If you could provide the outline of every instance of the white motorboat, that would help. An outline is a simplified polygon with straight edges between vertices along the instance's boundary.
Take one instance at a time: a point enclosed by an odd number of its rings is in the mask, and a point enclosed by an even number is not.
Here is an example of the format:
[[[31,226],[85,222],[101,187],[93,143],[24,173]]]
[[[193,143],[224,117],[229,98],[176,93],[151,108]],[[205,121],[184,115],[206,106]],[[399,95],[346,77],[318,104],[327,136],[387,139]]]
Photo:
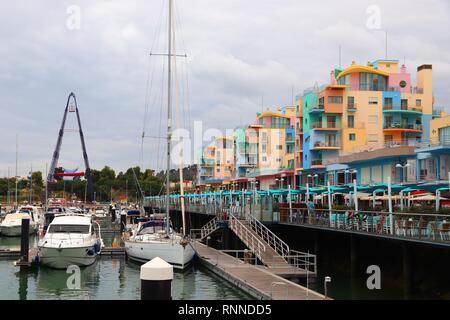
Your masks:
[[[164,260],[179,269],[183,269],[187,267],[193,259],[195,252],[187,240],[181,235],[174,232],[170,226],[169,231],[169,235],[167,235],[165,220],[151,220],[140,222],[137,226],[129,238],[124,240],[126,253],[129,258],[141,262],[146,262],[158,257]]]
[[[14,237],[21,236],[22,219],[30,219],[29,233],[34,234],[38,229],[39,222],[40,216],[38,208],[33,206],[25,206],[19,208],[16,212],[7,214],[3,220],[0,225],[0,233],[5,236],[9,236]]]
[[[101,238],[100,227],[96,230],[90,217],[84,215],[74,214],[68,214],[64,215],[56,215],[50,224],[44,237],[38,244],[39,252],[39,257],[41,264],[58,269],[64,269],[71,265],[83,266],[87,266],[94,263],[103,246],[103,242]]]

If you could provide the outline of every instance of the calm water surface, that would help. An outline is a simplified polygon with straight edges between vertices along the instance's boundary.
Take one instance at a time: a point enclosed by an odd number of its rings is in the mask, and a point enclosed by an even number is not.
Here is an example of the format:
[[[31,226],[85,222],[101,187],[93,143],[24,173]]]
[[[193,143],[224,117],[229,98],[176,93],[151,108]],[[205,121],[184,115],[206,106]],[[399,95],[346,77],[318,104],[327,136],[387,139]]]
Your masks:
[[[69,274],[64,270],[55,270],[44,267],[34,268],[28,271],[20,272],[18,267],[13,266],[14,259],[0,259],[0,299],[4,300],[69,299],[91,299],[112,300],[123,299],[127,300],[134,299],[140,299],[140,265],[128,261],[123,257],[100,257],[93,265],[81,269],[81,290],[68,290],[66,284]],[[182,272],[175,271],[172,287],[172,296],[174,300],[217,300],[236,299],[240,300],[252,298],[203,268],[196,265]],[[0,237],[0,248],[20,249],[20,239]],[[110,246],[114,238],[118,239],[118,235],[108,234],[103,234],[104,241],[106,246]],[[30,246],[37,245],[37,238],[33,236],[30,240]]]

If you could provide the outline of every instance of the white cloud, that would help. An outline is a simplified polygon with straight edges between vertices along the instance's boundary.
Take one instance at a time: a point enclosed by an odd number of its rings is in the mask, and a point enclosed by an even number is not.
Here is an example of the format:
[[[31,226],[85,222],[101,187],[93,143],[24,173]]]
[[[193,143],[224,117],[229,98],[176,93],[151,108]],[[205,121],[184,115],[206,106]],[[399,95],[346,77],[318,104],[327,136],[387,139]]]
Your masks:
[[[403,0],[394,2],[386,0],[301,2],[294,0],[226,0],[175,0],[183,31],[178,37],[177,50],[188,53],[191,120],[204,120],[204,125],[223,129],[254,121],[256,112],[261,110],[261,99],[264,95],[264,107],[290,104],[292,85],[296,93],[319,82],[328,81],[330,70],[338,64],[338,46],[342,45],[342,60],[344,67],[354,60],[363,63],[385,56],[385,29],[389,35],[389,57],[405,60],[412,74],[418,65],[425,63],[433,64],[437,105],[450,105],[448,93],[450,46],[448,31],[450,27],[450,9],[447,1],[436,0],[424,2]],[[149,55],[153,43],[153,52],[163,52],[165,41],[165,24],[157,41],[153,41],[159,22],[165,23],[166,19],[162,1],[128,0],[29,1],[23,0],[12,2],[0,2],[0,110],[1,136],[0,175],[14,164],[15,134],[19,132],[21,141],[20,160],[23,173],[32,161],[35,167],[45,168],[45,162],[50,162],[67,96],[72,90],[77,94],[92,167],[112,166],[119,170],[139,163],[140,137],[142,127]],[[157,97],[151,105],[147,132],[157,134],[160,124],[160,109],[164,110],[164,97]],[[81,165],[79,142],[68,135],[64,147],[67,152],[63,161]],[[66,27],[67,5],[78,4],[81,10],[81,30],[71,30]],[[366,28],[367,7],[374,4],[381,8],[381,30],[370,31]],[[155,157],[162,157],[163,144],[150,139],[146,144],[146,164],[156,163]],[[152,57],[151,66],[160,73],[164,58]],[[163,82],[157,75],[153,93],[161,93]]]

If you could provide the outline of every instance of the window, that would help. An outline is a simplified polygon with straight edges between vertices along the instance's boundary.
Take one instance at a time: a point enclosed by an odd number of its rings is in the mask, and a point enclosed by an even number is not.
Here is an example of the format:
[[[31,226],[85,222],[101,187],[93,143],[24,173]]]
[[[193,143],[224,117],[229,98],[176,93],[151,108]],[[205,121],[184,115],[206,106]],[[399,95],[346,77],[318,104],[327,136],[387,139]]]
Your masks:
[[[338,84],[341,85],[348,85],[346,86],[350,85],[350,76],[348,75],[346,75],[342,77],[338,80]]]
[[[262,161],[265,162],[267,161],[267,156],[262,156]]]
[[[263,141],[267,141],[267,132],[262,132],[262,139]]]
[[[350,133],[349,136],[349,141],[356,141],[356,134],[354,133]]]
[[[89,234],[90,225],[61,225],[51,224],[47,232],[50,233],[72,233]]]
[[[376,115],[369,115],[368,118],[368,123],[373,124],[377,124],[378,122],[378,116]]]
[[[282,150],[282,145],[276,145],[276,150]]]
[[[333,104],[342,104],[343,102],[343,97],[341,96],[329,96],[328,99],[328,103]]]
[[[408,100],[406,99],[401,99],[401,109],[403,110],[407,110],[408,108]]]
[[[376,134],[369,134],[368,137],[368,142],[378,142],[378,135]]]
[[[392,109],[393,103],[393,99],[391,98],[385,98],[384,101],[384,105],[385,109]]]
[[[276,161],[277,162],[281,162],[281,158],[277,158]]]
[[[324,106],[324,97],[320,97],[322,98],[319,98],[318,104],[320,105],[318,106]]]
[[[369,105],[377,105],[378,103],[378,98],[376,97],[369,97]]]
[[[350,96],[348,97],[347,98],[347,103],[348,107],[353,108],[354,106],[354,97]]]
[[[216,171],[218,173],[220,173],[220,168],[217,168]]]
[[[393,117],[391,116],[386,116],[385,119],[385,127],[388,128],[392,126],[393,122]]]
[[[421,99],[416,99],[416,107],[421,107]]]
[[[360,88],[358,88],[362,91],[386,91],[386,77],[383,76],[370,73],[365,73],[363,72],[359,74],[360,80]]]
[[[354,117],[353,115],[349,115],[348,118],[348,128],[354,128]]]
[[[265,153],[267,152],[267,144],[262,144],[262,152]]]

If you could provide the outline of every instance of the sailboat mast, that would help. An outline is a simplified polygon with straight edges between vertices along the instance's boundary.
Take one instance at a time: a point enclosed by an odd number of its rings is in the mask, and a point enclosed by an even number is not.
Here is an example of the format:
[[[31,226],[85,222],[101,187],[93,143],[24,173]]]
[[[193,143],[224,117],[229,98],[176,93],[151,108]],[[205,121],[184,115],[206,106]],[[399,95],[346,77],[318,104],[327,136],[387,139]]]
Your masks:
[[[18,208],[18,134],[16,134],[16,155],[15,172],[15,208]]]
[[[169,5],[168,28],[168,99],[167,112],[168,116],[167,121],[167,163],[166,186],[166,230],[168,235],[170,230],[169,223],[170,216],[169,212],[170,208],[170,168],[171,138],[171,129],[172,124],[171,105],[171,90],[172,76],[171,72],[172,64],[171,66],[172,58],[172,0],[168,0]]]

